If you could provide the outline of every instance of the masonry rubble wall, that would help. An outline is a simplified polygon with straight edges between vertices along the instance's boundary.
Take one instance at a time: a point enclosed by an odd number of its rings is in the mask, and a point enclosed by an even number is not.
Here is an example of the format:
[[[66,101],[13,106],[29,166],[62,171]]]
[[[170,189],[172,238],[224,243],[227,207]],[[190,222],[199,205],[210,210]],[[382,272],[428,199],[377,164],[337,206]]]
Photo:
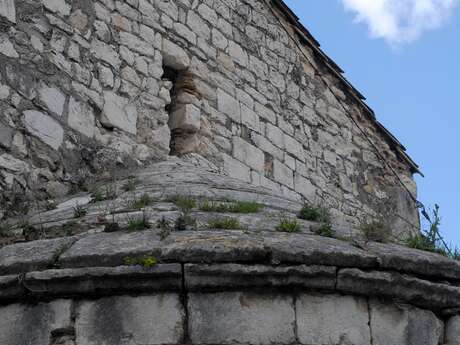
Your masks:
[[[414,203],[345,112],[349,112],[364,130],[412,193],[416,193],[411,167],[401,156],[373,121],[369,112],[309,46],[299,42],[294,29],[273,5],[261,0],[202,1],[180,0],[132,0],[120,1],[56,0],[24,1],[2,0],[0,5],[0,183],[2,190],[30,187],[52,195],[61,195],[90,177],[109,175],[116,169],[167,159],[169,154],[200,153],[231,176],[276,190],[282,195],[323,205],[332,210],[334,220],[342,225],[384,214],[392,227],[401,231],[413,231],[418,228],[418,214]]]

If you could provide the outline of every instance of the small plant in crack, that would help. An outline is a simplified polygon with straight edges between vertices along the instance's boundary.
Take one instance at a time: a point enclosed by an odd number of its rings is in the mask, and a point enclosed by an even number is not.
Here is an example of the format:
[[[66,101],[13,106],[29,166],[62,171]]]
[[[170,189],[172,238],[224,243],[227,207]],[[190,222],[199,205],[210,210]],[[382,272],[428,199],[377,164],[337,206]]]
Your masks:
[[[285,216],[282,216],[278,225],[275,229],[280,232],[293,233],[299,232],[301,227],[300,226],[299,222],[295,219],[290,218],[284,215]]]
[[[232,218],[221,218],[219,219],[214,219],[210,221],[209,220],[208,227],[211,229],[234,230],[238,230],[243,229],[243,227],[240,223],[238,219]]]
[[[189,214],[186,214],[182,213],[177,219],[175,223],[175,230],[178,231],[183,231],[190,230],[196,228],[197,224],[197,223],[196,219]]]
[[[59,260],[63,253],[67,251],[71,246],[73,244],[65,244],[55,250],[48,264],[48,268],[50,269],[54,269],[61,268],[61,266],[59,262]]]
[[[190,213],[196,206],[196,201],[194,198],[187,196],[179,195],[177,195],[173,197],[168,199],[168,201],[172,202],[177,205],[181,212],[186,213]]]
[[[329,211],[325,208],[324,207],[314,206],[307,204],[305,204],[302,208],[299,213],[298,218],[309,221],[317,222],[322,223],[330,223],[330,215]]]
[[[128,218],[128,221],[127,230],[133,232],[146,230],[151,228],[151,224],[150,224],[145,212],[144,212],[142,217],[140,218],[135,217],[131,218]]]
[[[131,205],[130,205],[132,209],[142,209],[153,204],[155,201],[156,200],[147,194],[145,193],[138,198],[139,199],[135,198],[131,203]]]
[[[123,191],[127,192],[131,191],[135,191],[136,187],[139,183],[139,181],[135,178],[130,178],[124,183],[122,187]]]
[[[312,229],[315,234],[320,236],[325,237],[333,238],[335,237],[335,233],[330,223],[322,223],[317,226],[318,227],[313,227]]]
[[[109,200],[113,200],[117,198],[117,189],[115,184],[111,185],[108,185],[101,189],[97,189],[91,194],[93,203],[98,202]]]
[[[360,224],[359,229],[364,238],[366,242],[372,241],[382,243],[386,243],[390,241],[392,236],[392,231],[390,227],[382,220],[375,220],[371,221],[365,221]]]
[[[81,218],[87,215],[87,211],[85,207],[81,205],[77,204],[74,208],[74,218]]]
[[[154,266],[158,264],[158,260],[153,256],[149,255],[144,255],[146,256],[134,257],[127,257],[123,258],[123,261],[125,265],[130,266],[141,266],[145,268],[149,268]]]
[[[245,202],[243,201],[233,202],[229,204],[215,202],[205,201],[200,206],[200,210],[204,212],[232,213],[236,213],[245,214],[255,213],[259,212],[261,207],[260,204],[253,202]]]
[[[157,227],[160,231],[159,232],[160,238],[162,241],[166,239],[171,233],[172,231],[172,227],[165,217],[161,217],[163,218],[157,222]]]

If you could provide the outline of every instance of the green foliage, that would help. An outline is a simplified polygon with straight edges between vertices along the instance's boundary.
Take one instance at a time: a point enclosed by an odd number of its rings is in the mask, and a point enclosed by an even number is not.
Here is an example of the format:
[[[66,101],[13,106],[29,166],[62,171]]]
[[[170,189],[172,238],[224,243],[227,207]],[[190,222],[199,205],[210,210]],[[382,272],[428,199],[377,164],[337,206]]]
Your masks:
[[[129,180],[124,183],[122,187],[123,191],[127,192],[130,191],[134,191],[139,183],[139,181],[138,180],[134,178],[130,178]]]
[[[187,196],[177,195],[173,197],[168,200],[176,204],[182,212],[186,214],[190,213],[192,209],[196,208],[196,200],[191,197]]]
[[[277,231],[291,233],[295,233],[300,231],[300,226],[299,222],[295,219],[292,219],[286,216],[283,216],[280,220],[279,224],[276,228]]]
[[[87,215],[87,210],[82,206],[77,204],[74,208],[74,218],[81,218]]]
[[[305,220],[310,221],[324,223],[330,224],[330,215],[328,210],[323,207],[318,207],[305,204],[301,210],[300,211],[298,217]]]
[[[78,224],[78,222],[74,220],[70,221],[69,221],[62,225],[62,230],[65,232],[66,236],[70,236],[72,235],[72,231]]]
[[[231,218],[222,218],[220,219],[214,219],[210,221],[209,220],[208,226],[209,228],[214,229],[220,229],[233,230],[244,229],[238,220],[239,219]]]
[[[204,212],[234,213],[246,214],[259,212],[261,207],[258,203],[252,202],[244,202],[240,201],[229,204],[219,203],[206,201],[200,205],[200,210]]]
[[[381,243],[385,243],[389,242],[392,236],[392,231],[390,227],[382,220],[378,221],[366,221],[361,223],[359,228],[364,238],[367,242],[372,241]]]
[[[125,257],[123,260],[125,265],[130,266],[141,266],[147,268],[152,267],[158,264],[158,260],[153,256],[142,256],[140,257]]]
[[[149,196],[149,195],[145,193],[138,199],[134,199],[131,203],[131,208],[136,209],[142,209],[154,203],[155,201],[155,199]]]
[[[164,218],[166,217],[162,217],[162,219],[157,222],[157,228],[160,229],[159,236],[160,234],[160,238],[162,241],[167,238],[170,234],[172,230],[170,223]]]
[[[128,220],[128,223],[127,230],[132,232],[136,231],[140,231],[152,228],[148,220],[145,216],[145,215],[141,218],[132,218]]]
[[[333,238],[335,234],[330,223],[322,223],[318,227],[314,229],[314,233],[320,236]]]
[[[93,203],[108,200],[113,200],[117,198],[117,189],[115,184],[110,184],[101,189],[97,189],[91,194]]]
[[[406,245],[411,248],[432,252],[440,254],[456,260],[460,260],[460,253],[458,249],[451,246],[446,243],[440,231],[441,219],[439,212],[440,208],[439,205],[436,204],[432,213],[433,222],[432,220],[429,227],[426,231],[422,229],[421,233],[414,235],[410,235],[406,240]]]
[[[181,214],[178,218],[175,223],[175,230],[180,231],[184,231],[189,229],[190,228],[195,228],[197,223],[195,218],[194,218],[188,214]]]
[[[104,232],[109,233],[117,232],[121,230],[120,225],[116,222],[111,222],[106,224],[105,224],[104,228]]]
[[[59,260],[63,253],[68,250],[71,246],[71,244],[65,244],[55,250],[48,264],[48,269],[57,269],[61,267]]]

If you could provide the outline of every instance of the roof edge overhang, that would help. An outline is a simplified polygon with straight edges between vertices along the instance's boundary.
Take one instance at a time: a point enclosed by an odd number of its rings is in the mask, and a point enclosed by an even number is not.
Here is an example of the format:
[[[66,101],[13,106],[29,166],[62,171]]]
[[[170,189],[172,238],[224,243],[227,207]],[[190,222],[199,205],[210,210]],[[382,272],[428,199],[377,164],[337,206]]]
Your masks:
[[[410,168],[412,173],[418,173],[422,176],[424,176],[419,167],[409,155],[408,155],[404,146],[396,137],[377,120],[374,112],[365,102],[366,98],[343,76],[344,71],[328,56],[324,53],[320,47],[320,43],[315,39],[309,31],[300,21],[298,16],[287,6],[283,0],[268,0],[285,15],[287,19],[293,26],[302,42],[312,48],[323,61],[325,65],[347,88],[349,92],[364,109],[367,116],[373,122],[394,151]]]

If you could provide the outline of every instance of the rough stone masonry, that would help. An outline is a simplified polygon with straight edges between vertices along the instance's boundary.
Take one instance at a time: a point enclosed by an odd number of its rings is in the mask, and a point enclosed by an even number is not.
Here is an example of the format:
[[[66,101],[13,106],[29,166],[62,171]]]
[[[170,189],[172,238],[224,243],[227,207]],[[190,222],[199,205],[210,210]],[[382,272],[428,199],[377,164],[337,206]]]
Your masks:
[[[397,231],[413,231],[418,228],[418,214],[413,201],[355,124],[360,126],[413,194],[417,191],[412,175],[418,168],[404,152],[404,148],[377,122],[357,91],[341,76],[339,68],[319,50],[319,46],[280,0],[98,0],[0,0],[0,190],[34,190],[52,196],[60,196],[89,177],[108,175],[115,169],[137,166],[193,152],[201,155],[219,167],[223,172],[253,184],[270,188],[292,199],[323,205],[332,211],[334,222],[347,224],[383,214]]]

